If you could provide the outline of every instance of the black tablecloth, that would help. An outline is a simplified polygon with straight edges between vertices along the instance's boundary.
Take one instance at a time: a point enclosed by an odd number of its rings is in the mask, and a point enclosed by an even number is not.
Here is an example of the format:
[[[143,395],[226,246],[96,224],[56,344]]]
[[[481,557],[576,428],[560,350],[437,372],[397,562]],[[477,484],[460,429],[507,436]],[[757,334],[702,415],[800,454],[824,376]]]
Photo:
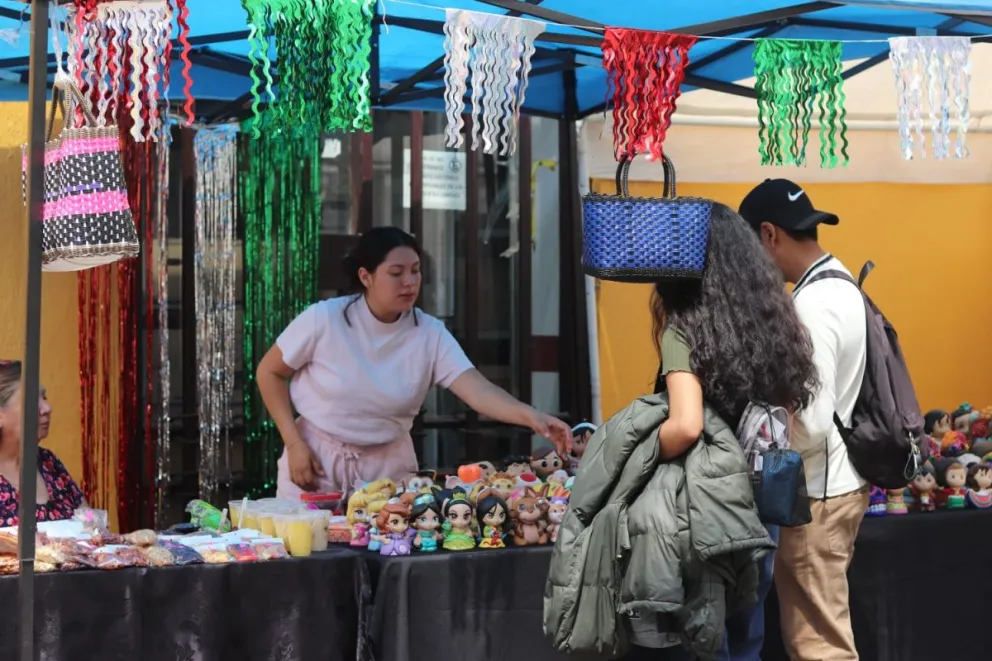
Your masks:
[[[971,619],[978,623],[988,610],[985,558],[992,550],[992,511],[964,511],[865,519],[856,544],[856,555],[849,574],[853,623],[861,661],[984,661],[990,657],[981,629],[954,629],[951,623]],[[552,661],[567,658],[552,651],[542,632],[542,596],[551,550],[548,546],[388,558],[366,552],[374,590],[371,634],[378,661],[431,661],[460,658],[482,661]],[[781,642],[775,591],[769,596],[764,661],[788,661]]]
[[[348,550],[333,550],[306,558],[260,563],[76,572],[40,575],[36,579],[36,639],[42,659],[64,661],[355,661],[360,630],[369,611],[362,606],[371,594],[367,566],[361,556]],[[17,577],[0,577],[0,660],[17,660]]]
[[[938,512],[864,519],[856,544],[854,558],[849,574],[851,612],[857,647],[862,661],[985,661],[992,657],[982,623],[990,609],[986,559],[992,552],[992,511],[936,511]],[[773,592],[768,604],[764,661],[784,661],[788,659],[782,647],[778,624],[778,607]]]
[[[554,653],[542,632],[542,600],[551,552],[551,547],[525,547],[508,549],[418,554],[406,557],[385,557],[366,551],[373,587],[373,613],[370,630],[377,661],[428,661],[461,659],[481,661],[528,661],[574,658]]]

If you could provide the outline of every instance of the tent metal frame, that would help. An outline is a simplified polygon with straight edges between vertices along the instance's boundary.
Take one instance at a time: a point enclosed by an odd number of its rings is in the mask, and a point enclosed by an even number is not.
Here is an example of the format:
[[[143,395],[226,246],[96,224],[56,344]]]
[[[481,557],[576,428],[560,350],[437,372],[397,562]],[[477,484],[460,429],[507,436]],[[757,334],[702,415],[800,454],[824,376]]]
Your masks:
[[[581,238],[576,226],[579,215],[576,120],[607,109],[607,104],[580,113],[577,101],[576,69],[598,63],[603,24],[539,6],[543,0],[478,0],[483,4],[508,11],[510,16],[521,15],[586,31],[589,35],[543,33],[537,42],[569,47],[539,50],[531,79],[560,74],[565,100],[563,113],[540,112],[524,106],[525,113],[559,119],[561,291],[560,324],[562,402],[575,402],[580,416],[590,410],[589,394],[579,386],[588,378],[588,336],[575,330],[572,319],[585,319],[585,297],[580,266]],[[24,450],[21,466],[21,484],[31,484],[37,470],[37,442],[41,300],[41,257],[45,127],[49,65],[55,63],[55,55],[48,52],[48,0],[24,0],[33,10],[24,13],[0,7],[0,17],[30,21],[30,55],[0,59],[0,70],[15,70],[28,86],[29,126],[27,189],[27,244],[24,352],[22,358],[22,427]],[[757,30],[757,36],[770,36],[792,24],[879,34],[917,34],[912,28],[823,20],[808,15],[846,5],[840,2],[807,2],[787,7],[668,30],[702,36],[728,36]],[[32,489],[21,494],[19,517],[19,654],[21,661],[35,661],[34,612],[35,493]],[[436,82],[444,57],[439,57],[385,92],[381,90],[378,52],[379,30],[384,18],[376,14],[373,27],[371,83],[376,108],[388,108],[444,93],[437,85],[424,84]],[[690,64],[685,85],[754,98],[754,89],[734,83],[715,80],[700,73],[702,69],[742,50],[747,45],[731,44]],[[243,58],[198,47],[195,57],[199,65],[226,71],[243,71]],[[949,20],[937,27],[936,34],[965,35],[954,29],[964,21],[992,27],[992,17],[964,12],[945,12]],[[389,26],[441,34],[443,22],[390,16]],[[248,38],[247,29],[189,38],[191,45],[201,47]],[[847,79],[887,59],[885,51],[844,72]],[[229,105],[229,110],[244,113],[248,94]]]

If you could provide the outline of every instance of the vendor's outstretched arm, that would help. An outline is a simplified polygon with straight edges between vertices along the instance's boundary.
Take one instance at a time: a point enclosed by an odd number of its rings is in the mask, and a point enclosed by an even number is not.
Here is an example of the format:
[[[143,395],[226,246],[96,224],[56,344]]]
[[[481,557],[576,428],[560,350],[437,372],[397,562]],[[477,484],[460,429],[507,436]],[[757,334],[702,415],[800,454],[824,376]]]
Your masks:
[[[507,423],[531,428],[537,433],[554,442],[560,452],[565,453],[571,451],[572,437],[570,427],[560,420],[539,411],[515,398],[508,393],[485,378],[478,370],[473,368],[462,373],[450,386],[450,390],[467,405],[480,414]]]

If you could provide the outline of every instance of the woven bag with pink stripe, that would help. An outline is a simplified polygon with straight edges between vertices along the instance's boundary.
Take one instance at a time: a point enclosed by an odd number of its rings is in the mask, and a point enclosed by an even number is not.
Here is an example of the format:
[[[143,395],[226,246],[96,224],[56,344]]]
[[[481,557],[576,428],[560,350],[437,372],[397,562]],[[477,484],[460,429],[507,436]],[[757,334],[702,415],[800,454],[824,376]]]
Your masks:
[[[98,126],[86,100],[72,81],[59,77],[54,92],[45,148],[43,238],[42,255],[43,269],[49,271],[78,271],[138,256],[140,248],[137,232],[128,200],[122,165],[119,133],[116,125]],[[73,118],[77,104],[85,118],[85,125],[78,128],[64,126],[56,139],[52,139],[56,104],[61,106],[63,118]],[[25,200],[29,148],[25,144],[22,148],[22,184]]]

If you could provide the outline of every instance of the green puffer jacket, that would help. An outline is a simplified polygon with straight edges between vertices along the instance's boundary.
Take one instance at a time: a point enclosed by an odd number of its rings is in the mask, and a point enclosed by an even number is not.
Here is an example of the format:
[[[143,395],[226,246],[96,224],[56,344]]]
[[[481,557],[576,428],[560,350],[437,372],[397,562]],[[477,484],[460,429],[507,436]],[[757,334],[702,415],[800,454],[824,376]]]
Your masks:
[[[694,655],[703,660],[715,659],[723,640],[726,617],[741,607],[755,603],[759,559],[776,547],[758,518],[746,463],[734,432],[707,406],[702,437],[685,455],[672,461],[660,461],[657,432],[668,413],[667,394],[640,397],[602,426],[591,439],[571,493],[569,510],[559,532],[544,597],[544,629],[558,651],[593,653],[608,659],[623,655],[631,643],[653,647],[650,635],[677,634]]]

